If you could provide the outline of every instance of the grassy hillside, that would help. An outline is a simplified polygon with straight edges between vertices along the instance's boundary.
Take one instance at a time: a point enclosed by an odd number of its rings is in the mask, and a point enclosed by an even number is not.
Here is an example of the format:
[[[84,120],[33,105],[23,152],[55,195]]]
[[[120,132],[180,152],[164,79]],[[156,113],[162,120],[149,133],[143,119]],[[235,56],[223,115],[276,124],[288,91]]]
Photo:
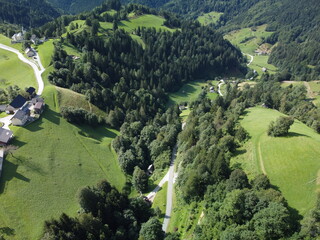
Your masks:
[[[21,88],[23,89],[26,87],[33,86],[37,89],[37,83],[34,74],[33,70],[28,64],[21,62],[16,54],[9,51],[4,50],[0,49],[0,88],[5,88],[11,85],[17,85]]]
[[[223,16],[223,13],[217,12],[213,12],[215,11],[207,13],[206,13],[198,17],[197,20],[203,25],[207,25],[216,23],[219,19],[222,14]]]
[[[25,128],[15,128],[15,138],[12,144],[20,147],[12,155],[8,155],[4,164],[0,185],[0,226],[11,228],[15,234],[8,239],[37,239],[41,233],[44,221],[53,217],[57,217],[63,212],[73,215],[79,207],[76,200],[76,194],[79,188],[88,185],[93,185],[101,179],[106,179],[120,190],[124,186],[125,178],[118,165],[116,155],[111,146],[111,141],[119,132],[103,127],[94,129],[87,126],[77,126],[70,124],[60,117],[59,112],[58,96],[55,87],[51,86],[46,88],[43,94],[48,105],[41,119]]]
[[[57,87],[56,86],[57,92],[57,96],[59,104],[59,106],[71,106],[77,108],[82,108],[90,112],[92,112],[99,116],[105,117],[108,115],[107,114],[86,100],[85,96],[68,89]]]
[[[272,34],[272,32],[266,32],[266,25],[262,25],[257,27],[251,28],[245,28],[238,30],[233,31],[225,35],[225,38],[235,45],[239,47],[243,53],[253,55],[254,57],[253,61],[249,67],[257,71],[261,76],[262,72],[262,68],[265,67],[270,73],[274,73],[278,70],[274,65],[268,64],[269,55],[256,55],[255,50],[265,51],[269,53],[271,52],[273,46],[269,44],[262,44],[264,38],[266,38]],[[250,60],[250,57],[247,58]]]
[[[270,121],[274,120],[283,114],[274,110],[257,107],[248,109],[240,124],[248,131],[251,137],[244,147],[239,150],[239,155],[232,159],[232,164],[240,164],[247,173],[252,177],[259,173],[266,173],[270,179],[272,184],[278,187],[288,201],[289,205],[297,209],[302,215],[307,213],[311,208],[315,206],[316,198],[316,193],[319,189],[320,151],[319,147],[320,139],[320,135],[316,133],[310,128],[296,120],[294,124],[291,128],[288,136],[275,138],[267,136],[266,132]]]

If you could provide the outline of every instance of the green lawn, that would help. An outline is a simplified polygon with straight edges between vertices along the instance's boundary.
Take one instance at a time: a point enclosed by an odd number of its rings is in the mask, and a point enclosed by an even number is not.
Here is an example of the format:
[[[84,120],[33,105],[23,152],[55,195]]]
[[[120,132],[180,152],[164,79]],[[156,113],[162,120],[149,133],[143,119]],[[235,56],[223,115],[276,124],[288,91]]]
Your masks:
[[[37,45],[37,50],[41,60],[43,67],[46,68],[50,65],[52,56],[54,50],[53,39],[51,39],[41,44],[38,47]]]
[[[0,186],[0,226],[11,228],[15,234],[7,239],[38,239],[41,233],[44,221],[53,217],[57,218],[64,212],[74,217],[79,207],[77,203],[76,194],[79,188],[89,185],[95,185],[100,179],[106,179],[120,190],[125,184],[125,177],[118,164],[116,155],[111,146],[111,141],[119,132],[104,127],[92,128],[88,126],[77,126],[70,124],[60,117],[57,92],[54,86],[47,86],[43,94],[47,105],[46,109],[41,119],[23,128],[14,128],[15,139],[12,144],[20,147],[15,151],[12,156],[8,155],[4,163]]]
[[[168,183],[166,182],[162,187],[160,191],[156,194],[154,201],[152,205],[152,208],[160,207],[159,208],[161,211],[162,215],[161,219],[158,219],[162,222],[163,222],[166,210],[167,190]]]
[[[216,23],[219,19],[222,14],[223,16],[223,13],[217,12],[213,12],[215,11],[211,12],[210,12],[202,15],[197,18],[197,19],[201,24],[206,26],[207,25],[211,24],[212,23]]]
[[[279,188],[291,207],[296,208],[302,216],[315,206],[316,198],[316,193],[319,189],[319,178],[318,180],[320,165],[320,135],[313,130],[297,120],[291,128],[288,136],[275,138],[267,136],[266,131],[271,120],[274,120],[283,114],[274,110],[259,107],[249,108],[240,123],[248,131],[251,137],[249,141],[238,151],[239,155],[235,157],[231,160],[232,165],[240,165],[248,173],[250,178],[254,177],[257,173],[262,173],[264,168],[273,185]]]
[[[4,50],[0,49],[0,88],[5,88],[11,85],[18,85],[22,90],[23,88],[32,86],[36,88],[38,87],[34,73],[32,68],[27,64],[20,61],[17,55],[16,54],[9,51]]]
[[[206,81],[200,80],[196,80],[183,85],[177,92],[169,94],[169,98],[168,105],[169,106],[183,102],[191,102],[197,99],[202,90],[205,86],[209,86]],[[207,97],[208,97],[213,100],[217,97],[217,93],[213,93],[207,92]],[[213,86],[217,89],[217,81],[211,81]]]

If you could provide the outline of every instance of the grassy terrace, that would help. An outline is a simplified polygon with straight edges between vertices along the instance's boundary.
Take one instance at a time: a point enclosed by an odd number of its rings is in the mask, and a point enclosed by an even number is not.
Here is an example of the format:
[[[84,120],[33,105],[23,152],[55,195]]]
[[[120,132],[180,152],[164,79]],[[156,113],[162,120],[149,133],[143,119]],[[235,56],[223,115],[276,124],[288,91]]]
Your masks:
[[[307,213],[311,208],[315,206],[316,198],[316,193],[319,189],[319,180],[317,180],[319,176],[320,162],[320,151],[319,147],[320,139],[320,135],[313,130],[302,123],[296,120],[289,132],[289,136],[275,138],[267,136],[266,132],[270,121],[274,120],[283,114],[274,110],[257,107],[248,109],[242,120],[240,121],[242,126],[248,131],[251,137],[244,146],[244,147],[238,150],[239,154],[232,159],[232,164],[240,164],[245,171],[252,177],[259,173],[263,172],[263,168],[270,179],[272,184],[278,187],[288,201],[290,206],[295,208],[303,215]]]
[[[4,50],[0,49],[0,88],[5,88],[9,86],[17,85],[21,88],[23,89],[27,87],[33,86],[37,88],[37,84],[35,76],[33,70],[28,64],[21,62],[16,54],[9,51]]]

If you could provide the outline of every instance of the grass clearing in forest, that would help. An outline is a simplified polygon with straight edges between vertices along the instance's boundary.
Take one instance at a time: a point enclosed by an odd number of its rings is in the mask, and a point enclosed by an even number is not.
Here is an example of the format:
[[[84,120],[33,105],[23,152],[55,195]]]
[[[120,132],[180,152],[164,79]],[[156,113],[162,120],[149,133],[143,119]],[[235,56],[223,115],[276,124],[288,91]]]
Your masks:
[[[190,102],[195,101],[206,86],[207,86],[207,97],[211,99],[212,100],[213,100],[219,95],[216,93],[210,93],[209,90],[209,84],[206,82],[202,80],[195,80],[197,81],[192,81],[183,85],[177,92],[169,94],[169,100],[167,105],[170,106],[184,102]],[[217,81],[210,81],[213,86],[214,86],[215,90],[217,90]]]
[[[272,184],[279,188],[288,202],[290,206],[298,210],[300,214],[304,215],[315,206],[318,191],[320,186],[317,183],[318,172],[320,168],[320,136],[315,131],[299,121],[295,120],[295,123],[291,127],[288,136],[282,137],[271,137],[267,136],[267,131],[270,121],[274,120],[284,115],[277,111],[260,107],[255,107],[246,110],[246,114],[242,118],[240,122],[243,127],[248,131],[251,138],[238,151],[238,155],[231,160],[231,165],[239,165],[246,171],[250,179],[259,173],[263,173],[263,167]]]
[[[216,12],[214,11],[212,12],[206,13],[198,17],[197,19],[201,24],[205,26],[213,23],[213,24],[217,22],[220,18],[221,14],[222,15],[224,14],[220,12]]]
[[[54,50],[53,39],[51,39],[37,46],[37,50],[41,60],[41,62],[44,68],[46,68],[51,64],[53,52]]]
[[[21,61],[16,54],[6,50],[0,49],[0,88],[6,88],[9,86],[17,85],[22,89],[32,86],[36,88],[38,87],[34,73],[33,69],[27,64]]]
[[[43,94],[47,105],[42,117],[37,121],[25,127],[13,127],[15,137],[11,144],[20,147],[11,155],[7,155],[4,164],[0,184],[0,226],[13,230],[13,236],[6,236],[6,239],[39,239],[42,232],[44,221],[59,217],[63,212],[74,217],[79,207],[76,197],[78,190],[85,186],[92,186],[102,179],[106,179],[120,190],[125,185],[125,177],[118,164],[117,157],[111,146],[111,142],[119,133],[115,130],[109,129],[103,126],[95,128],[86,125],[78,126],[69,123],[59,115],[59,105],[57,92],[55,86],[47,86]]]

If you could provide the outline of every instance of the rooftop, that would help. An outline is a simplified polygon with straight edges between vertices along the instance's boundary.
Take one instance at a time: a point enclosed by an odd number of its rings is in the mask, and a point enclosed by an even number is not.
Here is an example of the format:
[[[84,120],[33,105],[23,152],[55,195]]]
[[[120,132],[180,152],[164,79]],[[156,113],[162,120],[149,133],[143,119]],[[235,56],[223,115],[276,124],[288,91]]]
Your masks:
[[[9,130],[5,129],[1,127],[0,130],[0,142],[6,143],[12,138],[13,134],[13,132]]]

